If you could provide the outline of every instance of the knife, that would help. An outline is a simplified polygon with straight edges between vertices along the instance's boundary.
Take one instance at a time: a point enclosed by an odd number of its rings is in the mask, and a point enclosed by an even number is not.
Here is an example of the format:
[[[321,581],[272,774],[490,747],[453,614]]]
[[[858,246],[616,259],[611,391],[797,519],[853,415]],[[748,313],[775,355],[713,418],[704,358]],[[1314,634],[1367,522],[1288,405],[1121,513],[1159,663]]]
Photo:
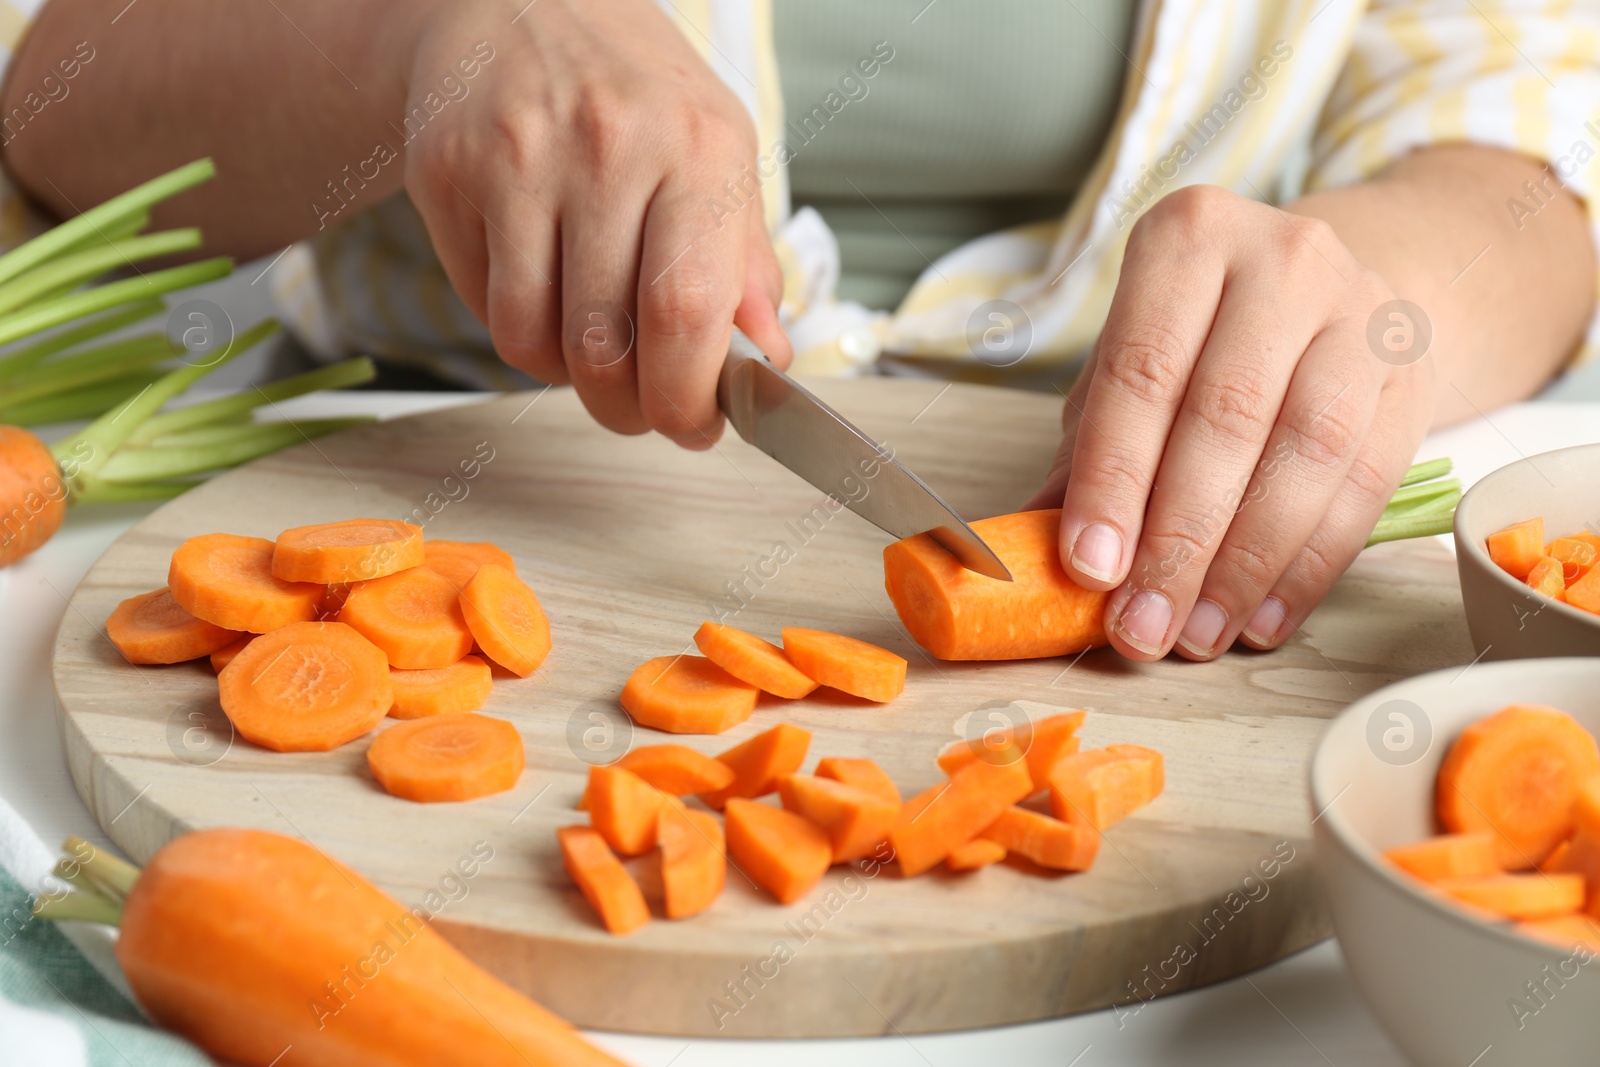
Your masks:
[[[945,501],[892,454],[771,363],[746,335],[735,329],[718,384],[719,405],[740,437],[865,519],[898,539],[926,532],[970,570],[1004,581],[1012,581],[1010,572],[993,551]]]

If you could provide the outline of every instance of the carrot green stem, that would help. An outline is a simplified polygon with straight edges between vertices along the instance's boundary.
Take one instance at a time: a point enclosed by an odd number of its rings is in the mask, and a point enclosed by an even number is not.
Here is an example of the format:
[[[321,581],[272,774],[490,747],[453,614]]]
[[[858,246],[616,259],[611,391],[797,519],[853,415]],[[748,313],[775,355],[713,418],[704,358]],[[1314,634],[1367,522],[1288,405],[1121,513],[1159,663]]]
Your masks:
[[[71,892],[58,897],[37,897],[32,907],[32,912],[35,917],[56,921],[67,920],[93,922],[115,926],[120,924],[122,912],[121,905],[100,895],[80,892]]]
[[[89,234],[72,245],[61,250],[57,255],[65,255],[81,251],[116,240],[136,235],[150,223],[150,212],[146,209],[125,216],[93,233]]]
[[[171,499],[200,484],[201,480],[194,479],[184,480],[123,483],[109,483],[93,477],[80,479],[74,487],[72,500],[76,504],[98,504],[127,503]]]
[[[71,328],[51,335],[0,357],[0,382],[15,379],[42,361],[82,343],[102,336],[142,320],[165,309],[165,305],[158,300],[142,301],[86,321]]]
[[[95,472],[97,478],[108,483],[137,483],[176,478],[237,465],[303,441],[373,420],[368,416],[207,427],[201,427],[159,438],[152,445],[122,448]]]
[[[1388,508],[1432,499],[1454,493],[1459,495],[1461,487],[1458,479],[1449,478],[1406,486],[1397,490],[1391,499]]]
[[[1380,520],[1366,543],[1367,547],[1384,542],[1446,534],[1453,529],[1454,500],[1450,509],[1436,514],[1430,513],[1391,520]]]
[[[62,394],[55,394],[29,403],[0,407],[0,423],[24,427],[92,419],[162,378],[166,372],[158,369],[137,372]]]
[[[150,418],[128,440],[128,444],[144,444],[161,437],[217,422],[240,419],[263,404],[274,403],[317,391],[346,388],[370,381],[377,375],[372,361],[365,357],[358,357],[234,394],[160,413]]]
[[[62,256],[36,268],[0,287],[0,313],[9,312],[61,290],[69,290],[110,271],[126,266],[132,266],[135,261],[194,249],[201,245],[201,235],[199,229],[187,228],[105,242],[94,247]]]
[[[55,865],[52,872],[55,876],[84,892],[104,897],[95,883],[83,871],[80,864],[73,860],[64,858]]]
[[[124,376],[171,358],[175,355],[170,341],[164,335],[144,335],[74,354],[36,368],[23,379],[4,389],[4,403],[8,406],[25,403]]]
[[[1449,474],[1453,468],[1452,461],[1448,458],[1442,458],[1412,465],[1407,472],[1400,484],[1402,488]]]
[[[140,868],[98,848],[81,837],[69,836],[63,844],[63,849],[68,855],[68,863],[75,864],[108,897],[119,901],[127,896],[140,876]]]
[[[33,304],[0,317],[0,344],[5,344],[93,313],[126,304],[158,297],[165,293],[225,277],[232,270],[232,261],[226,257],[214,258],[116,281]]]

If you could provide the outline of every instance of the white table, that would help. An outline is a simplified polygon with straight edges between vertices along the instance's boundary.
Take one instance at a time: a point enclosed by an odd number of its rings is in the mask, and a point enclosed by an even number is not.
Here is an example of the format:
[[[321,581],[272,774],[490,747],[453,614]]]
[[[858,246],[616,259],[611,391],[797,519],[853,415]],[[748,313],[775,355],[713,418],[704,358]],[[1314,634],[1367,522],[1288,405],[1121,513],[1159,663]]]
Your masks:
[[[997,1063],[1015,1067],[1134,1067],[1180,1063],[1197,1067],[1268,1063],[1282,1067],[1403,1067],[1404,1062],[1359,1001],[1334,943],[1328,942],[1243,978],[1154,1002],[1135,1011],[1108,1011],[1038,1024],[951,1034],[834,1041],[735,1042],[597,1034],[601,1043],[641,1067],[709,1067],[726,1064],[941,1067]],[[75,584],[110,543],[151,508],[142,505],[88,508],[72,512],[59,535],[39,553],[0,574],[0,792],[50,844],[73,832],[109,845],[71,785],[61,753],[48,672],[53,637]],[[1600,404],[1535,403],[1512,407],[1429,438],[1418,458],[1450,455],[1466,484],[1511,461],[1549,449],[1600,439]],[[472,400],[461,395],[360,393],[308,398],[283,407],[292,417],[365,410],[386,418]]]

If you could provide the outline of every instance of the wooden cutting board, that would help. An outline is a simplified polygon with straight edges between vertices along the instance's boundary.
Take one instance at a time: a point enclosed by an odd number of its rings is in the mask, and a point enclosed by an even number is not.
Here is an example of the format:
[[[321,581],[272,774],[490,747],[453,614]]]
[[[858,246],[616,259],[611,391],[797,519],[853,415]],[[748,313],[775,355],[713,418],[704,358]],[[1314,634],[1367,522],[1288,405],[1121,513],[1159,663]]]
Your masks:
[[[365,427],[288,451],[223,476],[152,513],[111,547],[76,590],[57,639],[53,666],[65,746],[76,787],[114,841],[141,862],[173,836],[199,826],[248,825],[304,837],[433,917],[438,929],[481,963],[578,1024],[599,1029],[739,1037],[871,1035],[993,1026],[1139,1001],[1248,972],[1330,934],[1312,882],[1306,761],[1325,721],[1349,701],[1400,677],[1471,659],[1452,558],[1435,544],[1388,545],[1366,552],[1297,636],[1273,654],[1234,652],[1213,663],[1131,664],[1106,649],[1076,659],[981,665],[931,662],[903,635],[882,587],[881,534],[735,438],[706,453],[683,452],[655,437],[615,437],[591,423],[570,391],[552,390]],[[1166,753],[1168,791],[1154,804],[1109,832],[1092,873],[1051,877],[1002,865],[973,874],[900,880],[891,868],[837,869],[801,903],[779,907],[735,871],[713,910],[688,921],[656,921],[625,939],[604,934],[562,870],[553,829],[574,821],[587,764],[669,737],[630,726],[614,701],[627,674],[646,658],[685,651],[699,622],[716,615],[773,639],[786,623],[837,630],[892,648],[911,660],[906,693],[886,707],[820,694],[799,703],[767,705],[726,736],[676,738],[712,754],[784,720],[814,732],[811,756],[871,756],[910,794],[938,781],[937,748],[1002,718],[1088,706],[1085,743],[1142,742]],[[552,617],[556,648],[533,678],[498,681],[487,712],[515,723],[527,741],[528,769],[514,792],[463,804],[417,805],[382,794],[366,770],[364,740],[327,754],[274,754],[232,737],[207,665],[131,668],[105,639],[102,622],[120,599],[164,584],[169,554],[185,537],[220,530],[271,537],[285,527],[361,515],[423,520],[427,536],[494,541],[510,550]],[[1041,480],[1058,441],[1058,398],[964,385],[876,379],[817,382],[817,392],[890,446],[966,515],[1014,510]]]

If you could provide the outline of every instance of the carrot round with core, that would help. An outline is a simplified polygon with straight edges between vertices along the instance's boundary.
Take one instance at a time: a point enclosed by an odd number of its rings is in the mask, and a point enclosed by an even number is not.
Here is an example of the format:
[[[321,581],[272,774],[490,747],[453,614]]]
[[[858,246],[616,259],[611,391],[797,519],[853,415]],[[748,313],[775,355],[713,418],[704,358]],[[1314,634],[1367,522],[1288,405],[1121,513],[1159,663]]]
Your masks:
[[[955,848],[945,858],[946,867],[953,872],[968,872],[978,870],[1005,859],[1008,851],[995,841],[980,837]]]
[[[709,660],[697,655],[655,657],[634,670],[625,684],[620,697],[621,705],[639,725],[672,733],[693,734],[717,734],[747,720],[755,709],[759,690],[738,680]]]
[[[391,665],[402,669],[428,669],[448,667],[473,651],[474,632],[469,629],[457,591],[446,580],[424,568],[414,568],[359,584],[353,588],[339,613],[339,621],[355,628],[385,652]]]
[[[196,618],[178,604],[167,587],[122,601],[106,620],[106,635],[131,664],[172,664],[208,656],[240,639],[239,633]]]
[[[585,795],[592,825],[613,849],[625,856],[639,855],[655,845],[659,812],[668,796],[628,770],[615,765],[591,767]]]
[[[912,877],[942,861],[950,852],[977,837],[1007,809],[1032,793],[1032,781],[1023,758],[995,763],[977,761],[957,771],[947,783],[931,787],[903,805],[890,840],[904,876]]]
[[[213,671],[218,674],[253,640],[256,635],[247,634],[237,640],[211,653],[209,658]]]
[[[749,633],[724,624],[708,621],[701,625],[694,636],[695,644],[706,657],[737,679],[773,695],[787,699],[801,699],[816,688],[818,683],[795,666],[781,648]]]
[[[609,932],[616,935],[626,934],[646,924],[650,919],[649,911],[639,886],[609,847],[603,837],[592,828],[583,826],[566,826],[556,830],[564,866],[584,897],[594,909]]]
[[[52,453],[37,436],[19,427],[0,424],[0,567],[8,565],[36,550],[53,536],[63,521],[67,505],[68,492]]]
[[[445,667],[426,669],[390,669],[395,701],[387,714],[397,719],[415,719],[434,715],[476,711],[486,703],[492,691],[493,677],[487,663],[475,656],[469,655]]]
[[[254,638],[217,676],[221,706],[238,733],[255,744],[279,751],[328,751],[371,731],[385,716],[394,699],[388,664],[381,650],[344,623],[295,622]]]
[[[881,797],[896,804],[901,803],[901,795],[892,778],[876,763],[870,759],[856,758],[827,757],[819,761],[814,772],[818,777],[831,779],[852,787]]]
[[[885,585],[898,614],[915,641],[933,655],[946,660],[1006,660],[1070,655],[1108,642],[1102,618],[1109,593],[1082,589],[1071,580],[1060,563],[1058,539],[1061,512],[1057,509],[1013,514],[978,520],[971,525],[1010,570],[1014,581],[1006,582],[968,570],[949,552],[925,533],[893,543],[884,549]]]
[[[723,788],[700,796],[709,807],[720,809],[733,797],[749,799],[775,791],[781,778],[797,771],[805,756],[811,740],[811,732],[787,723],[781,723],[718,755],[717,759],[734,770],[734,782]]]
[[[687,809],[680,801],[664,802],[659,813],[657,835],[661,856],[661,872],[664,910],[668,918],[677,919],[697,914],[710,907],[724,887],[726,872],[726,843],[721,823],[709,813]]]
[[[396,723],[380,733],[368,748],[367,759],[371,773],[385,791],[395,796],[418,802],[465,801],[513,789],[526,764],[521,734],[507,721],[468,712],[436,716]]]
[[[518,578],[514,571],[495,563],[484,563],[460,592],[460,606],[471,634],[488,659],[522,677],[529,675],[544,661],[552,646],[549,622],[533,590]]]
[[[396,520],[363,518],[297,527],[282,532],[276,539],[271,572],[282,580],[326,584],[371,580],[421,565],[425,559],[421,527]]]
[[[292,623],[314,621],[323,591],[321,585],[285,581],[272,575],[273,542],[260,538],[218,533],[198,536],[185,541],[173,554],[167,581],[175,600],[192,615],[226,629],[262,634]]]
[[[1515,578],[1525,579],[1544,552],[1545,540],[1543,518],[1537,517],[1513,524],[1488,536],[1486,546],[1492,561]]]
[[[1439,835],[1411,844],[1388,849],[1382,854],[1391,862],[1416,878],[1430,883],[1447,879],[1495,874],[1501,872],[1495,833],[1486,830],[1469,833]]]
[[[782,633],[784,654],[804,674],[819,683],[861,698],[881,703],[891,700],[903,691],[907,666],[905,659],[878,646],[840,634],[797,627],[784,627]]]
[[[755,801],[734,797],[728,801],[725,816],[728,854],[750,878],[784,904],[793,902],[814,887],[832,863],[833,852],[827,835],[808,820],[792,812]]]
[[[1547,919],[1577,912],[1583,905],[1585,890],[1584,878],[1578,874],[1498,873],[1442,880],[1434,884],[1440,891],[1469,906],[1506,918],[1517,920]]]
[[[1057,763],[1050,779],[1050,800],[1052,812],[1060,821],[1103,831],[1156,798],[1164,789],[1164,759],[1160,752],[1138,745],[1116,744],[1103,749],[1083,751],[1063,758]]]
[[[869,855],[888,838],[896,823],[901,804],[826,778],[790,773],[779,780],[778,789],[783,807],[802,816],[824,831],[830,839],[834,863],[844,863]]]
[[[423,543],[423,565],[450,581],[458,590],[465,588],[483,564],[494,563],[515,574],[516,570],[515,560],[508,552],[489,542],[468,542],[448,540],[428,540]]]

